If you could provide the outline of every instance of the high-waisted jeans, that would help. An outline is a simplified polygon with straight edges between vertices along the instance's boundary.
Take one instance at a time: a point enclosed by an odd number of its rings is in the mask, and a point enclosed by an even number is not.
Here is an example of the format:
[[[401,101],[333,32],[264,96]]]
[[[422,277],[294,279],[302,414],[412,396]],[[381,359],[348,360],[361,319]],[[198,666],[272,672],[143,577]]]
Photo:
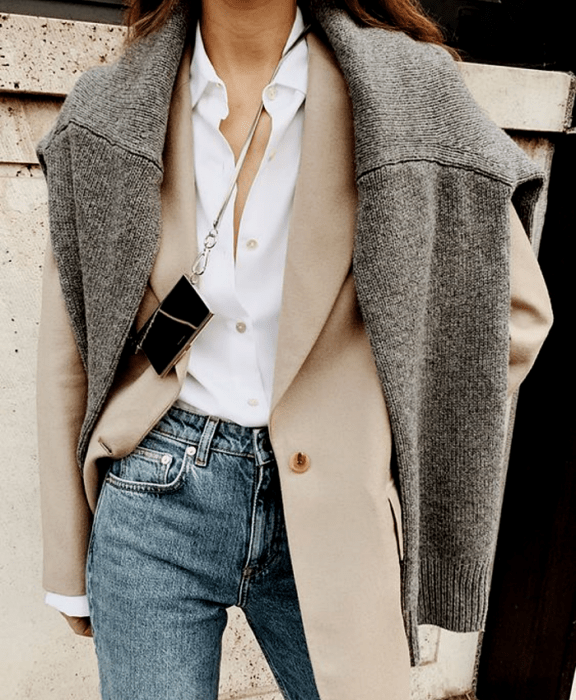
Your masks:
[[[284,696],[290,700],[319,700],[308,655],[286,537],[277,468],[266,428],[252,429],[173,407],[131,454],[112,463],[104,483],[94,521],[87,566],[87,583],[103,700],[213,700],[217,698],[222,635],[227,621],[226,608],[236,605],[243,610]]]

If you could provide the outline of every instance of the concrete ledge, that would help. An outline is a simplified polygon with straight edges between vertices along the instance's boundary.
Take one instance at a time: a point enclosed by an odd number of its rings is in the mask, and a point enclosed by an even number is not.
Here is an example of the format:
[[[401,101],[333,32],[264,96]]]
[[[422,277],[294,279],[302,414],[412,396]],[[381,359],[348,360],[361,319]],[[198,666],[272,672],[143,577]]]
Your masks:
[[[0,163],[23,164],[33,165],[38,163],[35,151],[35,145],[48,130],[57,117],[63,98],[43,97],[22,95],[0,94]]]
[[[80,73],[93,66],[112,62],[120,55],[126,28],[118,26],[17,15],[1,14],[0,19],[0,32],[4,40],[0,52],[0,92],[58,96],[65,96],[70,90]],[[576,81],[573,74],[467,63],[460,63],[459,67],[466,83],[477,101],[501,128],[523,131],[553,133],[569,131],[576,90]]]
[[[565,132],[570,128],[576,88],[575,76],[569,73],[536,70],[468,63],[460,63],[460,70],[467,85],[478,103],[501,128],[535,132]]]
[[[68,94],[79,75],[90,67],[111,62],[120,55],[126,29],[120,26],[52,19],[29,16],[0,14],[0,34],[2,38],[0,49],[0,92],[61,96]]]

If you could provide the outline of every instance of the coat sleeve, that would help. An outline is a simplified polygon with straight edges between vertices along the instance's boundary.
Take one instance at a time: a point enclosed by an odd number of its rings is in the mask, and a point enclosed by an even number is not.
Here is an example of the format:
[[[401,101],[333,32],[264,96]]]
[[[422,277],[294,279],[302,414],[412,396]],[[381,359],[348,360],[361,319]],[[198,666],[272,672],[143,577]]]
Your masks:
[[[37,386],[37,407],[40,477],[44,555],[44,586],[46,590],[66,595],[81,595],[85,593],[84,567],[92,516],[85,496],[81,471],[77,463],[76,450],[80,431],[85,412],[87,385],[86,375],[69,321],[52,250],[49,244],[46,254],[43,273],[43,290],[38,353]]]
[[[508,396],[512,395],[529,372],[548,333],[553,319],[551,304],[544,280],[530,243],[514,207],[511,207],[511,239],[510,248],[511,252],[510,273],[511,295],[510,324],[510,350],[508,380]]]

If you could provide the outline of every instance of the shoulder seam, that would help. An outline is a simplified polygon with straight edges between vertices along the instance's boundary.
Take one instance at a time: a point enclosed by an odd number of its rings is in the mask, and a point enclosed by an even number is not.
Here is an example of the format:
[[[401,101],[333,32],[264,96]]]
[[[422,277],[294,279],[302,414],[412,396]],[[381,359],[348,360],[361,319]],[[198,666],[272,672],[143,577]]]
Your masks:
[[[392,166],[410,163],[425,162],[434,163],[439,166],[445,168],[452,168],[475,173],[476,174],[501,183],[509,187],[514,187],[514,186],[537,177],[536,173],[521,179],[518,181],[513,181],[497,175],[495,173],[477,166],[468,165],[451,161],[445,161],[440,158],[436,158],[424,156],[392,159],[388,160],[376,166],[367,169],[358,174],[356,178],[358,182],[368,175],[388,166]]]
[[[110,146],[118,148],[131,155],[136,156],[148,161],[153,165],[161,172],[163,170],[161,165],[148,155],[137,150],[128,148],[125,144],[111,139],[107,136],[91,128],[86,125],[71,118],[63,124],[55,129],[51,135],[49,141],[44,145],[43,150],[45,152],[49,150],[53,143],[54,138],[67,131],[70,126],[73,125],[97,138],[101,139],[107,142]]]

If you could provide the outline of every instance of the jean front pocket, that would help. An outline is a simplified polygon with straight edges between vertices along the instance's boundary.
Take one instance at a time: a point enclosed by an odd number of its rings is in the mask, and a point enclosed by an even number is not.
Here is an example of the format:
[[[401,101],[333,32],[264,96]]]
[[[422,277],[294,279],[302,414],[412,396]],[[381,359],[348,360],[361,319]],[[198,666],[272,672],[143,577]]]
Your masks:
[[[107,481],[113,486],[130,491],[154,493],[164,493],[176,490],[182,485],[186,469],[185,454],[178,454],[179,450],[162,451],[144,446],[146,440],[125,457],[113,461],[107,476]]]

